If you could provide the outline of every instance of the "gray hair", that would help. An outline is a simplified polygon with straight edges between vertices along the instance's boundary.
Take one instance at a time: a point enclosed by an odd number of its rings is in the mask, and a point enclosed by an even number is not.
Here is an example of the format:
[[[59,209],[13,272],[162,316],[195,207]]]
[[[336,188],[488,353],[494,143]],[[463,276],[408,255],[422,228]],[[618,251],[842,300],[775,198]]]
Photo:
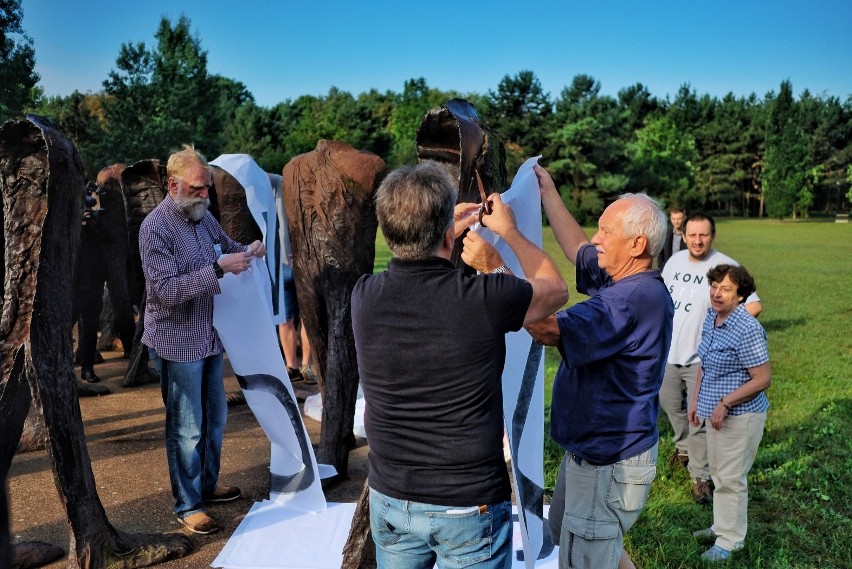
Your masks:
[[[453,222],[453,212],[457,196],[457,190],[447,172],[432,162],[427,161],[418,164],[400,167],[389,174],[377,190],[375,199],[377,218],[387,244],[395,257],[406,260],[424,259],[432,256],[441,244],[444,234]]]
[[[648,242],[648,249],[651,256],[655,257],[659,254],[663,247],[667,226],[667,217],[657,200],[644,193],[624,193],[618,199],[635,199],[631,207],[627,209],[623,217],[623,234],[628,238],[645,235]]]
[[[185,143],[181,150],[176,151],[169,156],[167,163],[167,175],[169,178],[173,177],[182,178],[187,175],[191,167],[197,164],[209,170],[210,167],[204,156],[191,145]]]

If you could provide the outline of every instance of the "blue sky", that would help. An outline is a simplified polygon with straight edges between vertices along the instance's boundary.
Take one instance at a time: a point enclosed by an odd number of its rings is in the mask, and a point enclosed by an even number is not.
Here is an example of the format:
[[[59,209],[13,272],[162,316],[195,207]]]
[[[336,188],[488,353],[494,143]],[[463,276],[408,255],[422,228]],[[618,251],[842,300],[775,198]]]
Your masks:
[[[217,0],[22,0],[24,29],[33,38],[40,82],[47,95],[67,95],[74,91],[97,92],[115,63],[121,44],[142,42],[152,48],[159,18],[186,15],[208,54],[208,71],[243,82],[260,105],[267,106],[305,94],[324,96],[333,86],[356,95],[372,88],[401,92],[406,79],[424,77],[431,88],[482,93],[495,89],[504,76],[531,69],[554,100],[577,73],[589,74],[601,83],[603,93],[614,95],[622,88],[640,82],[658,97],[673,96],[685,82],[700,94],[763,95],[789,78],[797,95],[805,89],[845,100],[852,95],[852,0],[736,0],[510,1],[318,0],[308,1],[262,0],[223,1]]]

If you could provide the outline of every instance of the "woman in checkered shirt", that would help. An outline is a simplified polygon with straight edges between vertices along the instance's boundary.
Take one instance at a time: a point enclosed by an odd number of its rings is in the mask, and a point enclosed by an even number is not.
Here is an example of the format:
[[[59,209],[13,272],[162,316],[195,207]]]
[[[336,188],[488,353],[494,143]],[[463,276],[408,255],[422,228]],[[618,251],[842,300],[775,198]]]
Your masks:
[[[755,289],[754,280],[744,267],[724,264],[712,268],[708,273],[711,306],[704,322],[701,341],[698,350],[701,362],[694,397],[688,412],[690,422],[696,426],[704,419],[707,423],[707,449],[711,475],[715,488],[713,499],[714,522],[711,527],[693,532],[696,537],[716,540],[715,544],[701,556],[705,560],[720,561],[730,558],[732,553],[743,547],[747,529],[747,509],[748,499],[747,476],[753,464],[763,433],[769,403],[764,391],[771,385],[771,374],[765,329],[744,308],[743,302]]]

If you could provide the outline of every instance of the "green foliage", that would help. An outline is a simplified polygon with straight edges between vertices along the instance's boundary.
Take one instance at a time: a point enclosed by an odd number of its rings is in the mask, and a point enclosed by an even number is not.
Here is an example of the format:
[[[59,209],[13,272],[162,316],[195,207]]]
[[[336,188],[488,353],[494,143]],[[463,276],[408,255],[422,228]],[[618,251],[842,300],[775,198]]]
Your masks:
[[[104,84],[107,129],[105,139],[110,153],[105,157],[107,161],[131,163],[144,158],[163,158],[186,142],[190,143],[206,154],[216,156],[222,148],[221,134],[225,125],[222,110],[233,98],[250,98],[245,88],[232,81],[210,76],[207,71],[207,56],[198,37],[191,34],[189,20],[182,15],[174,26],[167,18],[162,18],[155,36],[157,49],[148,50],[143,43],[123,44],[116,62],[117,70],[112,70]]]
[[[715,104],[711,120],[702,125],[698,132],[702,147],[701,155],[696,163],[696,179],[697,199],[680,204],[690,210],[701,209],[704,204],[714,204],[711,209],[733,215],[759,215],[760,182],[758,158],[761,154],[762,131],[756,98],[739,99],[729,94]]]
[[[846,172],[847,178],[848,183],[849,182],[850,186],[847,194],[846,195],[846,199],[852,202],[852,163],[847,168]]]
[[[792,87],[788,80],[781,83],[781,89],[777,98],[770,102],[766,136],[765,164],[763,174],[763,186],[768,216],[779,218],[792,214],[794,218],[799,214],[807,213],[812,197],[808,186],[809,158],[807,139],[803,130],[797,119],[797,107],[792,95]]]
[[[268,172],[281,173],[287,158],[280,149],[282,145],[278,132],[274,127],[273,115],[275,111],[260,107],[251,102],[247,103],[236,108],[233,118],[225,125],[223,153],[250,154],[260,167]]]
[[[663,116],[649,119],[644,127],[636,132],[636,141],[628,145],[628,153],[631,158],[628,174],[631,180],[630,187],[633,191],[643,191],[655,196],[668,196],[671,203],[684,204],[694,200],[694,187],[695,170],[693,165],[698,158],[693,137],[684,131],[677,129],[675,125],[669,118]]]
[[[32,39],[25,33],[21,26],[23,14],[20,0],[0,0],[0,123],[19,117],[27,106],[34,102],[38,91],[35,87],[40,78],[34,70],[35,64],[35,56]]]
[[[556,103],[556,112],[553,119],[554,129],[549,137],[550,141],[545,152],[545,159],[550,161],[548,166],[564,200],[582,223],[600,214],[604,206],[626,187],[630,181],[626,174],[628,133],[624,114],[614,98],[599,95],[601,85],[588,75],[577,75],[570,86],[564,89]],[[596,205],[595,209],[584,209],[580,204]]]
[[[504,76],[494,90],[463,95],[475,108],[484,126],[499,136],[505,147],[509,176],[527,158],[541,153],[565,202],[581,222],[594,220],[622,191],[647,191],[667,205],[725,215],[795,217],[848,211],[852,195],[849,169],[852,164],[852,96],[843,103],[835,97],[814,96],[806,90],[796,102],[789,82],[782,83],[779,95],[713,98],[683,84],[671,101],[656,99],[641,82],[619,90],[617,97],[601,95],[601,84],[588,74],[576,75],[553,101],[532,71],[526,70]],[[78,146],[92,178],[101,167],[117,162],[131,163],[144,158],[164,158],[182,143],[193,143],[211,158],[223,152],[251,154],[267,171],[279,172],[296,155],[313,150],[320,139],[334,139],[381,156],[391,168],[417,160],[415,134],[426,112],[461,94],[429,87],[423,78],[406,80],[401,93],[371,91],[354,95],[332,87],[325,96],[304,95],[267,108],[256,105],[250,92],[240,82],[207,73],[207,54],[185,18],[160,20],[151,49],[144,43],[125,43],[100,93],[41,99],[33,72],[33,44],[20,28],[20,0],[0,0],[0,120],[29,110],[53,118]]]
[[[624,122],[625,129],[631,132],[635,131],[641,128],[649,118],[662,115],[664,111],[663,107],[660,102],[651,94],[645,86],[640,83],[637,83],[618,91],[618,103],[621,115]]]
[[[481,109],[478,113],[483,123],[493,128],[500,137],[507,149],[507,169],[514,173],[526,159],[539,153],[545,146],[550,128],[549,124],[553,109],[553,105],[532,71],[524,70],[513,76],[506,75],[498,85],[497,91],[489,91],[482,102]]]
[[[850,186],[845,174],[845,169],[852,161],[852,98],[844,106],[836,97],[816,98],[806,90],[801,95],[798,105],[798,120],[808,139],[810,161],[816,176],[809,180],[808,190],[812,195],[812,210],[830,213],[843,201],[844,190]],[[800,207],[807,207],[808,196],[804,196]]]
[[[40,100],[36,106],[31,109],[33,113],[50,117],[57,125],[61,131],[75,141],[86,168],[86,174],[89,179],[95,180],[99,170],[108,165],[103,159],[104,151],[105,125],[104,96],[100,94],[82,94],[76,91],[66,97],[50,97]]]

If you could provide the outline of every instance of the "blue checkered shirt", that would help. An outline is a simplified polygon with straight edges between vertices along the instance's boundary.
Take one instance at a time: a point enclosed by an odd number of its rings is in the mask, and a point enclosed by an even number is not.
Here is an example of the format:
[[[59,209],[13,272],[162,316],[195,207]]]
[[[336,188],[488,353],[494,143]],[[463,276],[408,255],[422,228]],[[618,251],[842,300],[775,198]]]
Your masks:
[[[703,326],[702,335],[698,350],[701,361],[702,375],[697,412],[698,416],[708,418],[722,397],[732,392],[751,379],[747,369],[769,362],[766,332],[760,324],[745,309],[741,303],[720,326],[714,326],[715,312],[709,308]],[[752,400],[733,406],[729,414],[734,415],[767,411],[769,403],[765,393],[761,392]]]
[[[199,223],[190,221],[169,195],[143,221],[139,233],[140,252],[146,287],[143,343],[153,348],[162,359],[179,362],[197,361],[222,352],[222,344],[213,326],[213,297],[221,292],[212,264],[218,257],[216,245],[225,253],[244,251],[245,247],[227,236],[217,221],[208,211]]]

